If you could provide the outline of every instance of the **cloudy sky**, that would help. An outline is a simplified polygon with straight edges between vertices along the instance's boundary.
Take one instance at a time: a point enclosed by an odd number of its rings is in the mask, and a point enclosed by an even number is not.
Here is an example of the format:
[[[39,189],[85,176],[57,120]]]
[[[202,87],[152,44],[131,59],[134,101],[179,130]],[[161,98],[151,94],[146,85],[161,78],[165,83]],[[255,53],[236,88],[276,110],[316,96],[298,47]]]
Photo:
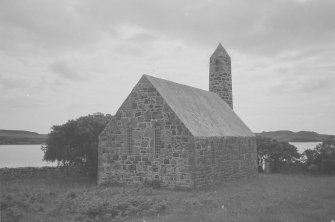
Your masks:
[[[114,114],[143,73],[208,90],[208,80],[209,58],[220,41],[232,58],[234,110],[254,132],[285,129],[295,131],[308,130],[335,135],[335,0],[182,0],[99,0],[56,0],[0,0],[0,129],[17,129],[48,133],[52,125],[61,124],[84,115],[100,112]]]

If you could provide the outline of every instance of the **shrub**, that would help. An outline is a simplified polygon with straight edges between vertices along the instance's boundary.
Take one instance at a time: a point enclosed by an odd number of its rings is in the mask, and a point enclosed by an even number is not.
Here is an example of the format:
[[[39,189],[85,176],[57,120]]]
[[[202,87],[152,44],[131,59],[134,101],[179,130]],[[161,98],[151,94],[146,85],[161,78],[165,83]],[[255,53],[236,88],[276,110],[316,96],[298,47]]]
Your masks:
[[[318,172],[322,174],[334,175],[335,173],[335,137],[330,137],[329,139],[325,140],[315,148],[313,150],[309,149],[304,152],[303,155],[305,156],[306,160],[305,164],[310,171],[315,172],[313,173]]]
[[[82,117],[75,120],[71,120],[62,125],[56,125],[52,127],[52,131],[48,135],[46,145],[42,149],[44,152],[44,160],[52,162],[58,161],[59,165],[69,168],[75,168],[80,170],[81,172],[93,177],[96,177],[97,173],[98,137],[101,132],[105,127],[111,116],[99,113]]]
[[[291,164],[296,162],[300,158],[300,154],[298,152],[296,147],[292,145],[287,142],[280,142],[270,138],[260,137],[262,136],[257,136],[256,140],[257,144],[257,148],[258,160],[259,165],[265,160],[269,162],[271,167],[271,172],[280,172],[284,166],[285,167],[286,167]]]

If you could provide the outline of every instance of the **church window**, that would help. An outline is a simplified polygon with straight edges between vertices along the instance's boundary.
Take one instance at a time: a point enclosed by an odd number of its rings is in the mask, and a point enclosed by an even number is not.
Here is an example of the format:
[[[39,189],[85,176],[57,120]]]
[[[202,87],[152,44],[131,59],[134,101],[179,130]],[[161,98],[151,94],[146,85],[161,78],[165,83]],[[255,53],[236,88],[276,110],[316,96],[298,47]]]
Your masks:
[[[215,164],[215,149],[213,141],[211,143],[210,149],[211,147],[211,160],[212,164]]]
[[[154,134],[154,148],[155,154],[159,154],[160,153],[161,137],[161,131],[160,127],[156,125],[155,127]]]
[[[133,148],[132,132],[132,128],[130,127],[128,127],[127,130],[127,154],[132,154]]]

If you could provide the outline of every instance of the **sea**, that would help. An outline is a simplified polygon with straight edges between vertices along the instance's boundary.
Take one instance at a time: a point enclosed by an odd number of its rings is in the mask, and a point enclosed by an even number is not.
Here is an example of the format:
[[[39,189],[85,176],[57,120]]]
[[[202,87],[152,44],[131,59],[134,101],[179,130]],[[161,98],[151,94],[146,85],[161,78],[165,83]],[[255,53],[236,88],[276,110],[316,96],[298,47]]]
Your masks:
[[[43,156],[44,154],[40,147],[43,145],[0,145],[0,168],[9,167],[7,168],[28,167],[35,167],[52,166],[56,166],[58,163],[52,163],[43,161]],[[299,153],[301,153],[307,149],[312,149],[316,147],[320,142],[291,142],[289,143],[297,147]]]
[[[321,142],[289,142],[290,144],[295,146],[296,147],[297,147],[299,153],[301,154],[307,149],[313,149],[319,144],[321,144]]]
[[[41,145],[0,145],[0,168],[9,167],[7,168],[28,167],[36,167],[51,166],[55,166],[58,164],[56,163],[49,163],[43,160],[44,153],[41,149]]]

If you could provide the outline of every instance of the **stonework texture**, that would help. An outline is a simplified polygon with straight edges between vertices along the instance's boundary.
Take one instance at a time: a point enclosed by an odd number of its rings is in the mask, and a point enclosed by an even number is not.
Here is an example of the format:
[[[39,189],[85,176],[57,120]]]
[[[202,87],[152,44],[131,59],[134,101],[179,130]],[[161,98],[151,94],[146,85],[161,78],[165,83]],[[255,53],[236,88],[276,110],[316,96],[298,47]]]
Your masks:
[[[106,127],[99,137],[98,164],[98,183],[142,183],[146,181],[159,181],[164,187],[173,188],[195,188],[234,178],[256,174],[256,145],[254,137],[194,137],[176,115],[159,93],[146,78],[142,77],[111,121]],[[155,130],[158,126],[160,130],[159,153],[155,148]],[[127,149],[129,141],[129,135],[127,131],[132,128],[131,139],[131,152]]]
[[[256,172],[256,163],[257,159],[256,142],[255,137],[212,137],[210,138],[195,138],[195,156],[194,185],[196,187],[201,187],[219,182],[223,182],[232,179],[254,175]]]
[[[233,109],[233,103],[232,86],[231,65],[231,61],[230,57],[221,44],[220,44],[210,58],[209,79],[209,91],[212,92],[216,93],[218,95]]]
[[[114,117],[99,137],[98,164],[98,183],[110,182],[133,183],[140,183],[146,180],[150,181],[157,180],[161,181],[163,186],[193,188],[193,181],[191,177],[194,148],[194,139],[188,130],[166,103],[149,81],[142,77],[131,93],[119,109]],[[154,130],[157,125],[161,129],[159,153],[155,153],[154,144]],[[127,130],[130,126],[133,129],[132,134],[132,154],[127,153]]]
[[[148,182],[157,182],[164,187],[173,188],[198,188],[219,182],[223,182],[234,178],[250,176],[257,174],[257,156],[255,135],[251,131],[233,111],[231,68],[230,57],[220,43],[210,59],[210,71],[209,92],[199,89],[144,75],[142,77],[99,137],[98,158],[98,183],[123,183],[128,184]]]

